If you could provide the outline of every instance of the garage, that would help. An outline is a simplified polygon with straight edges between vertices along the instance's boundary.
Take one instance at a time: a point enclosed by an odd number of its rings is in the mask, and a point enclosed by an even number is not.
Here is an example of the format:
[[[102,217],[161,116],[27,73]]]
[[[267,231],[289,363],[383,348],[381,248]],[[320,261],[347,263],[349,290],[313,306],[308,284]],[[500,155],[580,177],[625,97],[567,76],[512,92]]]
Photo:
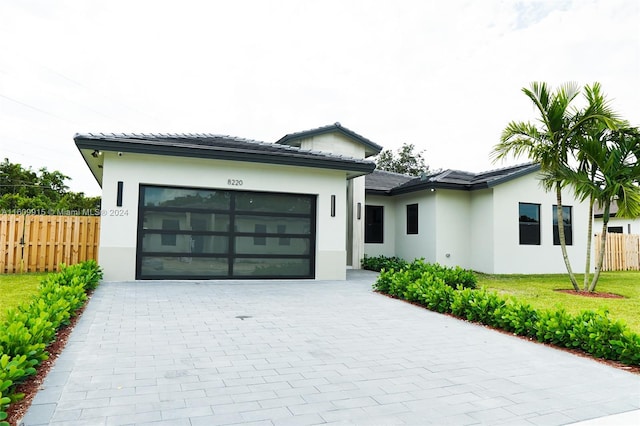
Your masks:
[[[359,267],[364,247],[363,230],[364,176],[374,170],[376,164],[366,158],[380,153],[381,147],[335,122],[331,125],[287,135],[273,143],[217,134],[180,134],[96,133],[76,134],[74,140],[84,160],[102,189],[102,199],[99,261],[107,281],[155,280],[254,279],[292,279],[345,280],[347,267]]]
[[[290,278],[313,278],[315,274],[315,225],[316,197],[311,195],[160,186],[140,185],[136,279],[252,279],[281,277]]]

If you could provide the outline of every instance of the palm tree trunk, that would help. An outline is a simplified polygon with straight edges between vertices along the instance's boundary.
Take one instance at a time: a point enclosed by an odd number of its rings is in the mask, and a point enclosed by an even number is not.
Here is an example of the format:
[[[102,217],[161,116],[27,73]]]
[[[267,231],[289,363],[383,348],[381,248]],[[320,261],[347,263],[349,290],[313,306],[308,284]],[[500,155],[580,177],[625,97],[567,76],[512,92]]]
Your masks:
[[[587,233],[586,260],[584,276],[583,285],[584,291],[587,291],[589,287],[591,252],[592,237],[593,225],[593,216],[594,200],[593,196],[590,197],[589,206],[588,228]]]
[[[609,219],[610,209],[610,203],[605,203],[603,215],[603,225],[601,234],[600,249],[599,257],[597,263],[596,270],[592,281],[589,287],[588,291],[591,292],[595,291],[596,286],[599,279],[600,274],[603,263],[605,248],[606,248],[607,230],[608,223]]]
[[[557,211],[558,231],[562,254],[568,274],[574,290],[579,291],[579,287],[576,279],[571,267],[570,261],[567,253],[565,236],[562,204],[562,200],[561,187],[560,182],[556,182]]]

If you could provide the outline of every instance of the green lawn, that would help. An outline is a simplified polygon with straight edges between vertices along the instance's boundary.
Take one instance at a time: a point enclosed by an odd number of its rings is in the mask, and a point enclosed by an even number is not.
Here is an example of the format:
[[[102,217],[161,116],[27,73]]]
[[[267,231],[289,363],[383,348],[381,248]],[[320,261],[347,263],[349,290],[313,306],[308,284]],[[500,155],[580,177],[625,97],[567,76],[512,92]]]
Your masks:
[[[5,319],[7,309],[15,307],[22,303],[30,300],[37,293],[40,282],[48,273],[26,273],[24,274],[0,274],[0,322]]]
[[[478,274],[478,285],[505,294],[510,294],[521,300],[525,300],[535,308],[552,309],[562,305],[570,313],[577,313],[583,310],[596,310],[603,307],[608,309],[611,317],[622,320],[635,332],[640,334],[640,272],[630,271],[623,272],[602,272],[596,291],[618,294],[626,297],[622,299],[591,298],[552,291],[556,289],[573,289],[567,275],[494,275]],[[582,283],[582,275],[578,275],[578,282]]]

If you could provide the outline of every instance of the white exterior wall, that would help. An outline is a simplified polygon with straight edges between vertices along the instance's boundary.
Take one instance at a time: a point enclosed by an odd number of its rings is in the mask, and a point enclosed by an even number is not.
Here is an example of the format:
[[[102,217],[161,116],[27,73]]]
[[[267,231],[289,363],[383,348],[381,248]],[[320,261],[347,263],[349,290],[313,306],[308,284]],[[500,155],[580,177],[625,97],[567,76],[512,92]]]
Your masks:
[[[640,219],[631,219],[611,217],[608,223],[607,227],[623,227],[623,234],[640,234]],[[602,226],[603,222],[602,218],[595,218],[593,226],[593,233],[598,234],[602,232]]]
[[[367,196],[367,205],[385,205],[384,230],[385,244],[366,244],[365,251],[369,256],[398,256],[408,260],[423,258],[428,262],[436,262],[448,266],[459,266],[481,272],[505,274],[514,273],[566,273],[560,245],[553,245],[553,207],[556,203],[555,192],[547,193],[541,188],[536,174],[529,174],[491,188],[467,192],[462,191],[439,189],[392,197]],[[563,205],[572,207],[573,244],[567,248],[573,270],[578,273],[584,272],[588,206],[575,199],[569,191],[563,194]],[[541,245],[519,245],[519,202],[540,204],[541,227]],[[419,233],[415,235],[406,235],[406,204],[418,203],[419,219]],[[392,244],[389,239],[391,232],[396,234]]]
[[[211,188],[230,190],[276,192],[308,194],[317,195],[316,233],[316,279],[344,280],[346,276],[346,199],[345,172],[289,166],[176,157],[125,153],[121,157],[112,152],[105,152],[104,157],[102,206],[103,212],[101,228],[99,261],[105,272],[105,280],[120,281],[135,279],[135,270],[139,191],[139,184]],[[117,181],[123,181],[123,207],[116,207]],[[336,217],[331,217],[331,195],[336,195]],[[242,180],[243,186],[228,186],[228,179]]]
[[[477,271],[494,272],[494,253],[495,241],[494,237],[495,229],[495,222],[493,218],[493,189],[484,189],[471,192],[470,205],[470,236],[469,240],[471,253],[468,268]]]
[[[351,185],[352,194],[351,207],[352,214],[346,219],[352,221],[351,229],[352,229],[351,241],[347,240],[347,244],[351,244],[351,253],[352,257],[348,263],[355,269],[361,269],[361,261],[365,253],[364,234],[365,194],[365,177],[361,176],[350,180],[348,184]],[[360,204],[360,218],[358,218],[358,204]]]
[[[436,203],[436,213],[437,223],[435,228],[436,242],[436,248],[435,259],[437,263],[446,266],[463,266],[470,265],[471,251],[470,247],[471,237],[471,194],[467,191],[437,189],[435,193]]]
[[[319,135],[303,139],[301,139],[300,144],[301,149],[319,151],[361,159],[365,158],[365,148],[361,143],[354,141],[354,140],[339,133],[325,133]]]
[[[365,187],[364,176],[349,180],[351,198],[346,200],[351,206],[347,206],[348,216],[347,220],[352,222],[347,224],[348,234],[345,242],[345,248],[348,254],[351,258],[346,261],[353,269],[361,269],[361,260],[365,254],[364,237],[364,221]],[[300,140],[300,148],[306,150],[325,152],[360,159],[365,159],[365,149],[363,145],[346,136],[339,133],[324,133],[322,134]],[[359,202],[361,206],[361,219],[357,219],[357,208]],[[346,247],[348,243],[349,248]]]
[[[489,264],[478,271],[483,272],[504,274],[517,273],[521,274],[560,273],[566,272],[560,246],[553,245],[553,207],[556,203],[555,192],[546,192],[541,188],[537,174],[533,173],[493,187],[494,267],[492,271]],[[566,247],[574,272],[584,272],[586,249],[586,237],[588,206],[575,199],[570,191],[563,191],[563,206],[572,206],[573,245]],[[540,223],[541,245],[519,245],[519,206],[519,202],[540,204]]]
[[[438,222],[441,218],[437,214],[435,192],[420,192],[396,197],[395,216],[395,235],[396,255],[409,261],[419,258],[424,258],[426,262],[435,262],[437,258],[436,246]],[[418,203],[418,234],[412,235],[407,235],[406,230],[406,205]]]
[[[383,244],[371,243],[364,243],[364,252],[368,257],[383,256],[391,257],[396,255],[396,227],[397,219],[396,215],[395,198],[386,196],[378,196],[366,195],[366,205],[379,206],[383,206]],[[362,221],[364,222],[364,206]]]

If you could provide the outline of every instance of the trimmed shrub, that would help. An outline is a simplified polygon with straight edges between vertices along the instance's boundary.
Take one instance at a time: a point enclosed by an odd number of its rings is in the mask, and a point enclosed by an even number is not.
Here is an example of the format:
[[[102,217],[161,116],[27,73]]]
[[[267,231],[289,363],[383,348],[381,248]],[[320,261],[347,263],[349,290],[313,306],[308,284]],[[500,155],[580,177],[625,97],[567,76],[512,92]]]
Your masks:
[[[497,326],[500,322],[500,317],[495,315],[495,311],[503,311],[506,307],[506,301],[495,293],[486,291],[484,288],[479,289],[461,288],[454,292],[452,297],[451,308],[452,314],[466,319],[472,321],[492,326]]]
[[[561,308],[551,311],[538,311],[528,304],[511,297],[502,296],[495,292],[490,292],[483,288],[476,290],[476,279],[473,272],[457,268],[449,268],[436,264],[426,264],[420,258],[398,270],[391,269],[382,271],[373,287],[377,291],[420,304],[431,310],[442,313],[450,313],[464,319],[503,329],[519,335],[535,338],[539,341],[569,348],[578,349],[597,357],[618,361],[631,365],[640,365],[640,335],[631,332],[625,324],[611,319],[606,310],[596,311],[584,311],[577,315],[571,315]]]
[[[41,281],[38,294],[33,300],[7,312],[7,319],[0,324],[0,426],[4,426],[7,415],[4,410],[9,403],[22,399],[23,395],[14,392],[15,386],[36,372],[35,367],[48,357],[46,347],[53,342],[59,328],[70,323],[70,319],[83,306],[87,299],[87,292],[94,290],[102,277],[102,272],[95,260],[71,266],[61,265],[60,273],[50,274]]]
[[[442,266],[438,264],[431,265],[438,270],[439,276],[443,279],[446,284],[455,289],[459,286],[473,289],[477,287],[477,277],[473,271],[466,270],[458,266],[451,268]]]
[[[419,296],[419,302],[429,309],[441,313],[450,313],[455,290],[450,286],[446,284],[442,278],[432,275],[431,275],[427,284],[421,288],[421,292]]]
[[[448,267],[435,263],[425,263],[423,259],[416,259],[410,263],[401,259],[395,258],[386,258],[383,256],[376,258],[364,258],[363,263],[368,259],[375,259],[376,264],[381,264],[389,260],[380,270],[381,274],[374,285],[374,289],[383,292],[389,292],[384,289],[391,288],[391,277],[397,274],[403,274],[403,278],[401,282],[397,283],[397,289],[406,288],[407,284],[420,278],[426,273],[439,278],[447,285],[455,289],[460,286],[464,288],[476,288],[477,284],[477,277],[473,271],[463,269],[458,266],[454,267]],[[390,293],[391,294],[400,298],[400,294]],[[403,281],[408,279],[408,283]]]
[[[365,255],[361,262],[363,269],[375,271],[379,272],[383,270],[388,270],[392,269],[397,270],[401,269],[406,266],[407,262],[401,258],[395,257],[378,256],[374,257],[369,257]]]
[[[502,309],[497,310],[494,314],[499,327],[518,335],[530,337],[536,337],[537,333],[538,316],[538,312],[528,304],[520,301],[512,297]]]
[[[385,294],[389,294],[389,291],[391,283],[391,278],[395,273],[394,268],[389,270],[382,270],[379,275],[377,279],[374,283],[372,287],[374,290]]]

